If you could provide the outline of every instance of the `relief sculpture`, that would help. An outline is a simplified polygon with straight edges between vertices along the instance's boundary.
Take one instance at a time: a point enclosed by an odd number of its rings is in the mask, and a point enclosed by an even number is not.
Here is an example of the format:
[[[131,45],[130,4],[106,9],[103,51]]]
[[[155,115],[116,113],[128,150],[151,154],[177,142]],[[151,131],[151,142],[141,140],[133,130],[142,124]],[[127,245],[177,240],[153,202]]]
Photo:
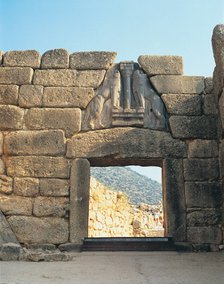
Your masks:
[[[108,70],[103,83],[100,88],[96,91],[96,95],[83,113],[83,118],[82,129],[85,130],[108,128],[114,126],[135,126],[153,129],[164,130],[166,129],[165,107],[159,95],[155,91],[151,85],[147,76],[139,67],[138,65],[131,61],[116,64]]]

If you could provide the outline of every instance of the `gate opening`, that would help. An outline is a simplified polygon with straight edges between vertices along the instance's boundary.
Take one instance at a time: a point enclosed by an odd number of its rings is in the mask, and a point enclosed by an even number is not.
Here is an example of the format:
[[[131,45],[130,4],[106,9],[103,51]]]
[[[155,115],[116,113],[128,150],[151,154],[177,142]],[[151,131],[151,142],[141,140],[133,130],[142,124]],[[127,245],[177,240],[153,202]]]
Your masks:
[[[136,238],[159,237],[164,237],[165,233],[163,197],[162,178],[162,168],[149,166],[112,166],[108,167],[91,167],[89,208],[88,227],[88,238],[105,238],[132,237]]]

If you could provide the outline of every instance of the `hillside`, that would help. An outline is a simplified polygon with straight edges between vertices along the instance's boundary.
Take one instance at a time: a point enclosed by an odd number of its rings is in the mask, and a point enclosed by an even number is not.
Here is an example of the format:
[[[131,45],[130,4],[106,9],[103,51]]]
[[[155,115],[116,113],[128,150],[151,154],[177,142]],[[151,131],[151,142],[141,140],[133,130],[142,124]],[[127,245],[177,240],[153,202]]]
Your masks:
[[[110,189],[114,191],[121,191],[125,193],[129,198],[130,202],[138,206],[140,203],[153,204],[158,204],[162,199],[162,189],[161,184],[136,172],[131,169],[127,167],[91,167],[91,175],[101,183]]]

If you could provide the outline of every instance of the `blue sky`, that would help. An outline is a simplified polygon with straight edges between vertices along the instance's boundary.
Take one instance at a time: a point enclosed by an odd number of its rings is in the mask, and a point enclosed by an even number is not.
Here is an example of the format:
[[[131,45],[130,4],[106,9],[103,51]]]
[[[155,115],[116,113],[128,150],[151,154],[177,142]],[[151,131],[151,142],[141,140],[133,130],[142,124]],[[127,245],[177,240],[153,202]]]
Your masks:
[[[1,13],[0,22],[0,49],[4,51],[22,49],[36,49],[42,53],[47,50],[62,47],[67,49],[71,52],[95,50],[118,51],[117,61],[128,60],[137,61],[138,56],[143,54],[174,55],[180,55],[184,57],[185,75],[198,75],[211,76],[214,66],[212,51],[210,42],[213,28],[216,24],[224,22],[224,0],[123,0],[0,0],[0,9]]]
[[[0,0],[0,50],[6,51],[11,50],[17,50],[36,49],[42,53],[49,49],[60,48],[65,48],[70,52],[97,50],[114,51],[118,53],[116,61],[129,60],[137,61],[138,56],[143,54],[162,55],[179,55],[184,57],[184,75],[195,75],[212,76],[214,65],[211,43],[212,30],[216,24],[224,23],[224,0],[123,0]],[[159,177],[155,171],[154,176]]]

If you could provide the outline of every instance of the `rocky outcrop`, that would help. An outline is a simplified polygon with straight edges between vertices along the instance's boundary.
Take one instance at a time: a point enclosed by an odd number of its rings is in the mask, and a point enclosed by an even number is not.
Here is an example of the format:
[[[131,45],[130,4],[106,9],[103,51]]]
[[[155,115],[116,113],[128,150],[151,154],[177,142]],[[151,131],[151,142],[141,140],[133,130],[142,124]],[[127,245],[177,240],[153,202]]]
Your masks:
[[[89,221],[89,228],[88,233],[89,237],[143,237],[164,236],[162,204],[154,205],[142,204],[139,206],[131,204],[127,195],[121,192],[112,191],[95,179],[96,178],[91,177],[90,186]]]

